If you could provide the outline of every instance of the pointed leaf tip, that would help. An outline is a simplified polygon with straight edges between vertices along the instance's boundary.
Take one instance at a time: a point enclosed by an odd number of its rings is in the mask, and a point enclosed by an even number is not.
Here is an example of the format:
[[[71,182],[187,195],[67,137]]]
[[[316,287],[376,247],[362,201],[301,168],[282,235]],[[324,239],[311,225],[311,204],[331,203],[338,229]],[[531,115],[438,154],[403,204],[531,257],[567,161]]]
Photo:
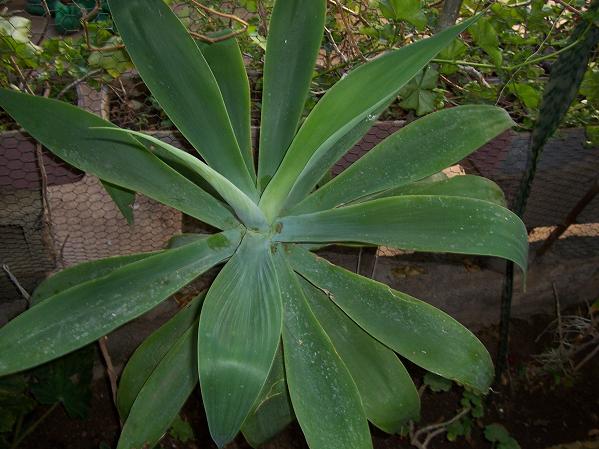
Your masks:
[[[218,83],[205,58],[185,27],[164,0],[110,0],[109,5],[116,25],[126,46],[127,50],[141,77],[160,105],[179,130],[213,168],[226,177],[249,196],[257,195],[256,188],[238,144]]]
[[[255,403],[266,381],[278,348],[281,334],[282,319],[281,300],[268,241],[260,236],[248,233],[233,257],[224,267],[210,288],[201,314],[198,336],[198,364],[201,390],[210,432],[214,440],[221,446],[234,439]]]
[[[313,284],[328,292],[331,298],[347,315],[372,336],[410,361],[434,373],[471,387],[483,393],[487,391],[493,378],[493,367],[492,360],[485,346],[467,329],[447,314],[426,303],[401,292],[393,290],[386,285],[336,266],[296,245],[289,245],[289,259],[294,269]]]
[[[290,208],[295,204],[286,204],[291,192],[307,165],[315,155],[326,153],[338,140],[344,136],[362,120],[371,115],[397,95],[398,91],[424,67],[446,46],[476,19],[472,18],[445,30],[429,38],[421,40],[398,50],[389,52],[353,70],[345,77],[334,85],[317,104],[308,116],[295,136],[276,173],[265,190],[260,202],[261,207],[270,220],[278,216],[284,207]]]
[[[275,3],[270,22],[264,71],[264,96],[262,102],[259,163],[259,188],[264,189],[278,168],[296,132],[304,107],[323,35],[326,11],[326,0],[280,0]]]

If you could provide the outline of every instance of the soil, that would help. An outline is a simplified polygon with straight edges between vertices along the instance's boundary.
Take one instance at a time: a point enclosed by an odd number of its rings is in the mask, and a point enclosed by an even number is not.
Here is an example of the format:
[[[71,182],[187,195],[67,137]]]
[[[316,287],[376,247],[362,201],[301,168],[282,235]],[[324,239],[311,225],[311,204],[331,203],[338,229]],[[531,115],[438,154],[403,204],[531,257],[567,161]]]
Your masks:
[[[485,398],[484,416],[476,420],[469,438],[460,437],[456,442],[449,442],[444,435],[435,436],[428,449],[493,448],[492,444],[485,439],[483,433],[484,426],[491,423],[501,423],[519,443],[523,449],[544,449],[558,444],[597,439],[599,424],[599,398],[597,384],[599,377],[599,356],[585,365],[572,380],[557,382],[551,375],[531,378],[524,373],[530,372],[533,355],[541,353],[554,344],[550,336],[535,341],[554,317],[536,316],[527,321],[514,320],[511,327],[511,346],[509,375]],[[96,382],[89,418],[82,420],[69,419],[62,409],[58,409],[22,443],[22,449],[99,449],[101,442],[115,448],[118,436],[119,422],[112,403],[108,382]],[[447,393],[424,392],[422,402],[422,419],[418,427],[449,420],[460,410],[461,389],[455,386]],[[205,419],[199,406],[199,397],[197,392],[185,406],[183,414],[193,425],[196,440],[184,444],[167,436],[161,443],[163,448],[198,449],[217,448],[210,439]],[[294,423],[272,442],[265,446],[269,449],[308,449],[298,425]],[[396,449],[412,447],[406,437],[385,434],[372,428],[375,449]],[[488,348],[496,348],[498,329],[492,326],[477,334]],[[407,366],[418,384],[424,372],[413,366]],[[228,449],[249,449],[240,436]],[[43,414],[43,409],[35,413]]]

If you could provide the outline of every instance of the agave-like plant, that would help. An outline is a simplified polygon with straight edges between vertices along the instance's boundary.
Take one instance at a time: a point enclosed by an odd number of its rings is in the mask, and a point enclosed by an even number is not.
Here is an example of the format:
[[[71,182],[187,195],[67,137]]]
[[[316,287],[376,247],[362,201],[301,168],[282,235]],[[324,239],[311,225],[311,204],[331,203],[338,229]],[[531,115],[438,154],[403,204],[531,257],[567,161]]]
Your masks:
[[[419,396],[397,353],[427,370],[485,393],[493,374],[491,356],[473,334],[440,310],[380,283],[333,265],[312,252],[316,247],[333,244],[380,245],[418,251],[486,255],[505,258],[527,267],[527,234],[520,219],[504,207],[502,192],[491,181],[471,175],[442,180],[435,176],[514,124],[504,110],[484,105],[456,107],[430,114],[388,137],[338,177],[315,189],[332,165],[363,135],[400,89],[470,24],[471,20],[359,66],[330,89],[301,124],[301,118],[323,32],[326,0],[279,0],[274,7],[268,36],[257,165],[251,143],[249,86],[240,50],[234,38],[208,45],[194,40],[163,0],[109,0],[114,19],[139,73],[168,116],[204,160],[142,133],[120,129],[98,117],[62,102],[1,89],[0,105],[34,137],[63,160],[99,178],[127,217],[136,191],[222,230],[212,235],[181,235],[164,251],[123,256],[81,264],[50,277],[34,292],[33,307],[0,329],[0,376],[39,365],[90,343],[143,314],[214,266],[225,264],[210,287],[146,340],[129,360],[119,384],[118,406],[124,425],[117,449],[148,448],[155,446],[199,381],[211,435],[220,448],[242,431],[252,446],[262,444],[296,417],[311,449],[371,449],[368,422],[387,432],[397,432],[406,421],[419,416]]]

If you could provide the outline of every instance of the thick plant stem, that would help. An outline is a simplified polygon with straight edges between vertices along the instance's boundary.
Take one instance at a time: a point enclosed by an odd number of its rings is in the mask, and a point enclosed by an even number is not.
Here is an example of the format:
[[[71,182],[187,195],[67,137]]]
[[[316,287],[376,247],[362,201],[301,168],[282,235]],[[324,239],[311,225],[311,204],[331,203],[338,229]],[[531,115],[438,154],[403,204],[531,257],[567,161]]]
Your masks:
[[[509,341],[509,331],[511,316],[511,307],[513,294],[514,274],[514,263],[507,260],[506,265],[505,276],[502,293],[500,315],[500,340],[499,344],[496,377],[496,382],[507,367],[507,361]],[[514,211],[520,218],[523,218],[526,206],[543,147],[543,145],[539,146],[533,146],[527,154],[526,170],[521,180]]]
[[[118,415],[117,394],[117,377],[107,345],[108,337],[104,336],[98,340],[98,343],[102,357],[106,366],[106,374],[110,383],[111,392],[114,405],[117,407],[117,413]]]
[[[460,9],[464,0],[444,0],[442,10],[440,14],[438,23],[435,31],[438,32],[443,30],[455,24],[459,16]]]
[[[599,0],[594,0],[588,10],[588,20],[581,20],[572,34],[567,50],[562,52],[559,56],[553,67],[550,78],[544,91],[538,119],[533,130],[527,156],[526,169],[521,181],[514,208],[514,212],[522,218],[524,214],[539,161],[545,144],[558,127],[572,102],[576,97],[591,55],[599,41],[599,28],[592,21],[592,17],[599,9]],[[513,293],[514,267],[513,263],[507,262],[501,301],[500,339],[496,368],[496,382],[500,379],[507,366],[512,297]]]
[[[495,382],[500,382],[501,376],[507,367],[507,359],[509,348],[510,318],[511,320],[511,307],[513,292],[514,262],[508,261],[506,265],[505,275],[501,299],[500,314],[500,336],[498,351],[496,366],[496,373]]]

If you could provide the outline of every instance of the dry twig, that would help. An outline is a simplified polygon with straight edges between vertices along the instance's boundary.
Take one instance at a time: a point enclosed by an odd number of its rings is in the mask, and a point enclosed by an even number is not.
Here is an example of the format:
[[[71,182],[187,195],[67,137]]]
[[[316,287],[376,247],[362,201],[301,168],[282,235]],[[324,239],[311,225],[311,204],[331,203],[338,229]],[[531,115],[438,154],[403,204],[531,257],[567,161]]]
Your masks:
[[[63,96],[71,89],[75,87],[82,82],[93,76],[98,74],[101,73],[102,69],[96,69],[91,71],[77,79],[73,81],[66,86],[59,92],[55,98],[59,99]]]
[[[104,336],[98,340],[98,343],[106,369],[106,373],[109,380],[111,389],[113,402],[117,407],[117,377],[111,357],[107,347],[108,336]]]
[[[30,305],[30,300],[31,296],[30,295],[22,286],[19,282],[17,278],[14,276],[10,270],[8,265],[4,264],[2,266],[3,271],[5,272],[12,284],[16,287],[23,298],[27,301],[28,305]]]
[[[48,231],[49,241],[47,245],[51,251],[55,263],[57,260],[55,248],[54,234],[52,228],[52,214],[51,205],[48,196],[48,179],[43,157],[42,144],[38,142],[36,144],[36,158],[40,175],[40,187],[42,199],[43,215],[43,219]],[[43,94],[43,98],[48,98],[51,91],[49,83],[46,82],[46,85]]]
[[[426,426],[414,432],[413,423],[410,424],[410,443],[419,449],[428,449],[428,446],[433,438],[447,431],[448,426],[457,421],[470,412],[471,408],[466,407],[452,418],[446,421],[439,423]]]
[[[9,58],[11,64],[15,70],[21,80],[22,86],[22,87],[26,89],[29,94],[34,95],[36,95],[35,94],[31,87],[29,86],[27,77],[26,77],[21,69],[18,64],[13,55],[10,55]]]
[[[114,51],[120,50],[125,48],[125,45],[123,44],[116,45],[104,47],[97,47],[92,44],[91,43],[90,35],[88,25],[90,20],[92,20],[99,12],[101,8],[101,0],[96,0],[94,7],[91,11],[83,13],[80,21],[82,25],[86,45],[89,51],[105,52]],[[80,8],[85,11],[87,11],[83,8]]]
[[[564,0],[554,0],[558,3],[563,6],[564,6],[565,9],[579,16],[581,16],[583,13],[579,10],[573,6],[569,4]]]
[[[340,57],[342,59],[343,63],[347,63],[348,62],[348,58],[347,57],[341,50],[334,39],[334,38],[331,31],[328,27],[325,26],[324,28],[326,36],[327,36],[329,41],[333,47],[335,51]]]
[[[555,340],[558,346],[532,357],[536,364],[529,367],[529,375],[536,376],[560,370],[566,377],[572,377],[587,363],[599,353],[599,330],[594,315],[593,310],[589,308],[589,318],[577,315],[561,315],[559,298],[555,285],[553,285],[556,304],[556,318],[540,333],[535,342],[539,341],[544,334],[553,329]],[[576,364],[576,360],[589,350],[585,357]]]
[[[235,15],[218,11],[203,4],[196,0],[190,0],[193,5],[207,13],[234,21],[242,25],[241,29],[226,34],[218,37],[210,37],[200,33],[189,31],[190,35],[198,39],[211,43],[215,43],[223,41],[244,33],[249,29],[249,25],[246,21]]]
[[[51,18],[51,12],[48,6],[47,1],[48,0],[41,0],[41,3],[43,8],[45,12],[45,21],[43,29],[35,43],[36,45],[40,45],[45,38],[47,34],[48,31]]]
[[[352,26],[349,21],[347,16],[346,11],[343,6],[339,0],[334,0],[339,12],[339,16],[340,16],[345,28],[346,33],[349,46],[352,52],[354,57],[358,57],[364,61],[366,61],[366,59],[360,50],[358,46],[352,31]]]
[[[341,5],[341,8],[347,13],[355,17],[361,21],[365,26],[371,26],[369,22],[366,20],[362,14],[356,12],[344,5]],[[328,3],[332,5],[337,6],[340,4],[335,0],[328,0]]]

